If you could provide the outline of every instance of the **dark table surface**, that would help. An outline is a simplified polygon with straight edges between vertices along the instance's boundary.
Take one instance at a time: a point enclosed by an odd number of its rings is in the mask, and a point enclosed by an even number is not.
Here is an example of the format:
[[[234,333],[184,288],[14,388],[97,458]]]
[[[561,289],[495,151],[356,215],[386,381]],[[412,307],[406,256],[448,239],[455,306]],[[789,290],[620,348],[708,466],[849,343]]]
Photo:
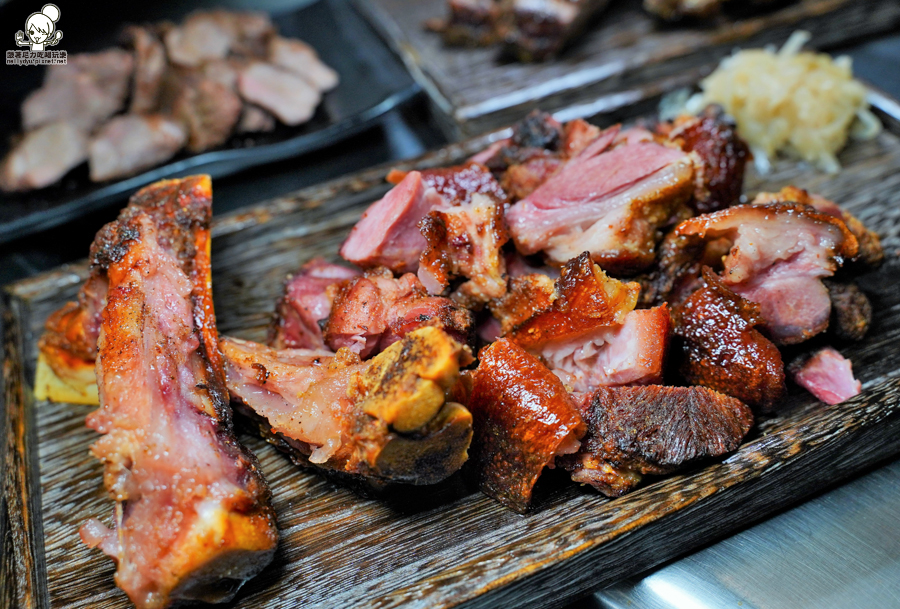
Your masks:
[[[895,462],[772,519],[650,574],[648,578],[639,578],[574,604],[571,608],[630,607],[708,608],[719,607],[859,607],[859,598],[877,599],[886,606],[900,607],[900,578],[889,575],[900,573],[900,530],[896,529],[900,514],[896,491],[878,493],[878,489],[900,489],[900,468]],[[389,114],[379,125],[351,139],[315,153],[217,180],[214,185],[214,212],[219,215],[374,165],[413,157],[444,144],[445,139],[432,120],[423,99]],[[717,571],[711,568],[729,556],[749,556],[749,544],[770,543],[784,556],[784,546],[777,544],[798,518],[824,527],[854,516],[848,512],[857,487],[868,492],[877,506],[868,511],[894,523],[879,536],[845,535],[839,554],[830,562],[821,553],[837,551],[832,545],[817,545],[812,537],[802,541],[793,562],[779,561],[776,575],[782,576],[783,588],[775,581],[765,598],[749,604],[735,591],[750,575],[745,569],[729,572],[724,565]],[[95,232],[118,214],[116,210],[96,213],[58,228],[0,246],[0,284],[6,284],[85,257]],[[900,99],[900,32],[836,50],[853,58],[855,74],[895,97]],[[843,556],[852,556],[857,569],[882,569],[885,577],[857,578],[857,587],[878,592],[873,598],[853,594],[854,588],[841,578],[822,578],[809,590],[814,603],[800,602],[790,576],[803,576],[807,569],[839,568]],[[250,3],[234,0],[226,5],[285,8],[302,4],[304,0],[273,0]],[[182,13],[185,5],[207,5],[211,2],[178,3]],[[706,596],[689,593],[698,589],[707,590]],[[857,520],[857,527],[868,524]]]

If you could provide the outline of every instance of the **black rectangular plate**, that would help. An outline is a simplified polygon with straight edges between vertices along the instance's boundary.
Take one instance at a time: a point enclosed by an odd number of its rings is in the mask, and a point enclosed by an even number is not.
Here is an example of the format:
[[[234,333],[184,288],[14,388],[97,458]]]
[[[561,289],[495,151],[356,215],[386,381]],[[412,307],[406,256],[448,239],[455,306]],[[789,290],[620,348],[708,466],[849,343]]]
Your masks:
[[[200,173],[221,177],[256,166],[298,156],[340,141],[373,125],[381,116],[415,96],[420,89],[398,60],[346,0],[319,0],[313,4],[291,12],[273,15],[273,20],[281,35],[300,38],[313,46],[324,62],[340,73],[341,83],[325,96],[311,121],[296,127],[280,125],[271,133],[233,136],[222,148],[194,155],[182,152],[167,163],[132,177],[99,184],[90,182],[86,163],[69,172],[60,183],[43,189],[22,193],[4,193],[0,205],[0,244],[62,224],[99,209],[120,206],[137,189],[156,180]],[[70,54],[114,46],[123,23],[178,18],[175,14],[162,12],[167,2],[151,11],[120,12],[121,22],[107,23],[102,5],[91,11],[102,21],[92,27],[99,33],[91,39],[83,28],[92,26],[77,19],[75,5],[69,12],[65,6],[58,28],[66,31],[62,45]],[[5,92],[0,103],[0,143],[5,146],[20,129],[20,105],[25,96],[40,85],[43,71],[33,67],[3,66],[1,73]],[[0,11],[0,23],[21,23],[34,7],[20,8],[18,1]]]

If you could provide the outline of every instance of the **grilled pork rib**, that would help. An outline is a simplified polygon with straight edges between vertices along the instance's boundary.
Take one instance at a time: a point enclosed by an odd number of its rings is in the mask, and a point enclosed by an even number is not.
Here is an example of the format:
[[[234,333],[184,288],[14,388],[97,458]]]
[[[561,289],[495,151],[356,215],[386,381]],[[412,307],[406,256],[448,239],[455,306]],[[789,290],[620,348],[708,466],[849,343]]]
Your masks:
[[[67,358],[90,355],[93,335],[96,330],[97,378],[101,408],[88,416],[87,425],[103,434],[90,451],[105,464],[104,482],[110,497],[116,501],[114,530],[92,519],[81,528],[81,537],[90,547],[98,546],[117,563],[116,582],[139,608],[156,609],[184,600],[225,601],[270,562],[279,539],[268,491],[253,455],[240,446],[233,433],[222,359],[218,349],[210,281],[209,255],[211,196],[209,177],[203,176],[159,182],[137,193],[118,219],[99,232],[91,249],[92,275],[82,290],[78,304],[51,318],[52,329],[41,343],[64,367]],[[65,350],[66,330],[75,340],[72,350]]]

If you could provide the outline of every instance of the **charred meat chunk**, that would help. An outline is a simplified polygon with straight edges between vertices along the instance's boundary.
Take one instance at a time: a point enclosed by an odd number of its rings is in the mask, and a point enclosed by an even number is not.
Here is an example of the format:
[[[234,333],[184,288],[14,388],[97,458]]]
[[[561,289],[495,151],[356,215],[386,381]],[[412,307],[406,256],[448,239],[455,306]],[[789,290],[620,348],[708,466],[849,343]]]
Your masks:
[[[683,339],[683,359],[680,370],[685,379],[690,383],[704,386],[734,397],[751,406],[758,407],[766,413],[785,393],[784,367],[779,349],[755,328],[762,320],[758,305],[748,301],[731,291],[707,266],[702,272],[706,285],[693,293],[678,310],[675,333]]]
[[[573,481],[590,485],[608,497],[618,497],[633,489],[646,474],[666,474],[704,459],[721,456],[735,450],[753,425],[753,413],[739,400],[703,387],[678,387],[645,386],[633,387],[600,388],[585,400],[581,411],[588,429],[578,452],[561,458],[559,464],[570,472]]]
[[[506,53],[523,62],[545,61],[555,56],[576,39],[583,31],[591,19],[608,5],[609,0],[511,0],[506,3],[508,28],[504,40]]]
[[[462,346],[437,328],[425,327],[411,333],[366,363],[344,347],[336,353],[305,350],[273,350],[262,345],[228,338],[222,341],[230,392],[262,426],[264,435],[301,465],[352,476],[374,478],[414,484],[433,484],[456,472],[466,459],[472,432],[472,417],[464,407],[447,399],[447,395],[458,379],[460,364],[468,364],[472,357]]]
[[[853,283],[849,283],[827,280],[823,282],[828,290],[832,305],[832,310],[829,331],[838,338],[844,340],[858,341],[865,337],[871,324],[872,318],[872,306],[867,296]]]
[[[585,429],[581,416],[559,379],[533,356],[511,341],[501,338],[481,351],[468,405],[473,417],[473,458],[480,486],[483,492],[515,511],[525,513],[530,503],[533,488],[545,466],[553,466],[557,456],[575,452]]]
[[[113,530],[92,519],[81,528],[82,539],[92,547],[98,546],[117,563],[116,583],[139,608],[161,608],[178,601],[195,600],[218,602],[230,600],[242,584],[265,567],[274,555],[278,537],[268,490],[253,456],[238,443],[232,428],[223,364],[219,350],[213,312],[209,258],[210,182],[206,176],[158,183],[143,191],[143,196],[174,199],[181,205],[196,205],[195,210],[184,209],[177,231],[185,234],[170,242],[165,236],[173,227],[161,226],[151,210],[134,207],[100,232],[92,248],[109,281],[98,341],[97,374],[101,408],[88,416],[86,425],[104,435],[90,449],[105,465],[104,483],[111,498],[117,503]]]

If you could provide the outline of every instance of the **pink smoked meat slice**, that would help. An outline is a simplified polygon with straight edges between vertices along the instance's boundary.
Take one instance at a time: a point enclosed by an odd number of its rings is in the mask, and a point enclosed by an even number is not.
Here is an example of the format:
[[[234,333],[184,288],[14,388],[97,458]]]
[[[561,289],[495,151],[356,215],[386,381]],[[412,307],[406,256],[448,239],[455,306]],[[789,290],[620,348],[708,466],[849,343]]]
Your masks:
[[[733,245],[725,257],[721,277],[726,286],[740,296],[759,305],[765,331],[776,344],[792,344],[801,342],[827,329],[831,308],[830,295],[821,280],[832,275],[844,260],[856,256],[858,242],[839,218],[817,212],[807,206],[779,203],[762,205],[741,205],[688,220],[676,227],[676,234],[696,240],[710,241],[726,237]]]
[[[342,266],[330,263],[321,258],[316,258],[303,265],[300,271],[286,279],[284,294],[276,306],[276,315],[273,325],[270,340],[271,345],[278,349],[321,349],[325,348],[320,322],[325,322],[331,314],[332,301],[340,283],[358,276],[358,271]]]
[[[841,403],[859,394],[862,388],[861,382],[854,378],[851,362],[830,346],[820,350],[807,359],[796,362],[789,367],[796,383],[806,389],[822,402],[832,405]]]
[[[269,41],[268,47],[269,59],[272,63],[297,74],[321,92],[329,91],[338,85],[339,77],[335,71],[321,61],[313,48],[301,40],[273,36]]]
[[[305,80],[292,72],[270,64],[257,61],[242,69],[239,74],[238,85],[240,95],[247,101],[255,104],[271,112],[286,125],[294,126],[308,121],[312,116],[321,99],[320,92]]]
[[[544,251],[552,262],[563,263],[587,249],[602,267],[619,273],[645,268],[654,259],[657,230],[671,219],[674,212],[690,198],[693,190],[693,166],[691,158],[682,151],[650,142],[628,143],[606,150],[619,131],[610,128],[530,195],[513,206],[507,214],[510,232],[520,252],[527,255]]]

